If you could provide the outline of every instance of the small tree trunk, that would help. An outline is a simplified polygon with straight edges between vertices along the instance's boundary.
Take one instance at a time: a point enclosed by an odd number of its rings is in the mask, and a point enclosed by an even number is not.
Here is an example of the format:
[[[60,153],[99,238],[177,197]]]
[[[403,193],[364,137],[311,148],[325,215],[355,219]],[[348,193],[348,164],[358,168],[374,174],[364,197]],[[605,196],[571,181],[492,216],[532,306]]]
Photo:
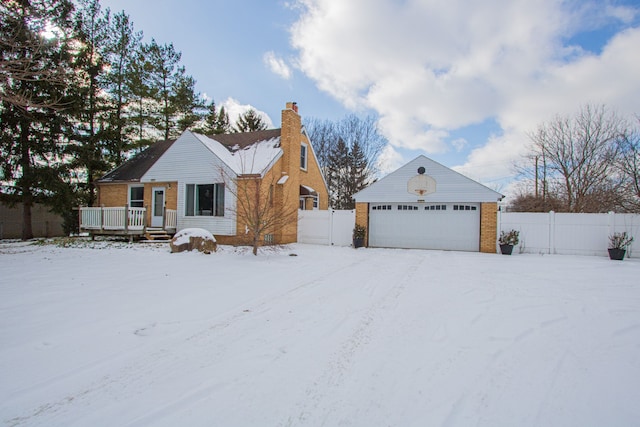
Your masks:
[[[257,238],[255,234],[254,233],[253,244],[253,248],[252,252],[254,256],[257,256],[258,252],[259,243],[259,239]]]
[[[31,197],[26,194],[23,198],[23,213],[22,240],[28,240],[33,238],[32,223],[32,204]]]

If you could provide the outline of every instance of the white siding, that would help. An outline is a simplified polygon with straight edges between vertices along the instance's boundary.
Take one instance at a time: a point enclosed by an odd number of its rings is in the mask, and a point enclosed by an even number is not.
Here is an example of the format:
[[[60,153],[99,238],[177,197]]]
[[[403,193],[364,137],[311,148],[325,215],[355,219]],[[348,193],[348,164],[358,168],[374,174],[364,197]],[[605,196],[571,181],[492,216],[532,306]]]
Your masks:
[[[424,156],[420,156],[404,166],[353,196],[357,202],[381,203],[390,202],[416,202],[420,198],[427,203],[434,202],[497,202],[502,195]],[[425,196],[420,197],[407,191],[407,184],[410,178],[418,175],[417,169],[422,166],[426,169],[426,174],[436,180],[436,192]]]
[[[177,213],[177,230],[193,227],[206,229],[215,235],[236,235],[235,198],[225,185],[225,213],[224,217],[185,216],[185,192],[186,184],[202,184],[221,183],[230,184],[229,180],[223,175],[232,176],[233,172],[199,140],[189,132],[185,132],[176,141],[156,162],[141,179],[141,182],[178,182]]]

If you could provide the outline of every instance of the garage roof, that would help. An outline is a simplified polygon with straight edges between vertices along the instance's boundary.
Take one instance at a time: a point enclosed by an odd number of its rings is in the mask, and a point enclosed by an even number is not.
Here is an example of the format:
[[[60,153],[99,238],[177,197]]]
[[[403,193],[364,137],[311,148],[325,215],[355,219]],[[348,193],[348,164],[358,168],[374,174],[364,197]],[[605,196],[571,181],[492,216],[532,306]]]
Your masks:
[[[378,203],[391,202],[415,202],[419,201],[432,202],[496,202],[502,199],[503,195],[423,155],[421,155],[405,165],[352,196],[356,202]],[[422,167],[425,174],[433,178],[436,182],[436,192],[424,196],[420,196],[408,192],[407,187],[408,181],[419,174],[418,169]]]

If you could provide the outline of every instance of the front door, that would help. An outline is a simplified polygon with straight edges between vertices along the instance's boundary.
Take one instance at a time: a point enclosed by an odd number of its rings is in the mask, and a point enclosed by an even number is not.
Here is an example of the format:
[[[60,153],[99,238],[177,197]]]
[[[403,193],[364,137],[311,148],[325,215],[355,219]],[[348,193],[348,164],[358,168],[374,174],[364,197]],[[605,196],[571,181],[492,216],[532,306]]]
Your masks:
[[[162,227],[163,225],[164,206],[165,196],[165,191],[163,187],[154,187],[152,194],[152,208],[151,227]]]

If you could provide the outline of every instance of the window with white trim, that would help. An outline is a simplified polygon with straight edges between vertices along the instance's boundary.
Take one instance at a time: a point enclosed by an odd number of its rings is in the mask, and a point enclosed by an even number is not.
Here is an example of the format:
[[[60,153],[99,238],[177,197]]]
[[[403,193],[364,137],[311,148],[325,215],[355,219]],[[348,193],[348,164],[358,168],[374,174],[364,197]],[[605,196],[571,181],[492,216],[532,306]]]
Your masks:
[[[477,207],[476,206],[464,205],[453,205],[453,210],[456,211],[473,211],[477,210]]]
[[[301,143],[300,167],[301,169],[306,170],[307,170],[308,147],[305,143]]]
[[[432,211],[435,210],[446,210],[447,206],[445,205],[428,205],[423,209]]]
[[[136,186],[130,186],[129,197],[129,207],[144,207],[144,185],[138,185]]]
[[[373,205],[371,209],[374,210],[392,210],[392,206],[390,205]]]
[[[219,183],[215,184],[186,184],[185,193],[185,216],[224,216],[224,184]]]

